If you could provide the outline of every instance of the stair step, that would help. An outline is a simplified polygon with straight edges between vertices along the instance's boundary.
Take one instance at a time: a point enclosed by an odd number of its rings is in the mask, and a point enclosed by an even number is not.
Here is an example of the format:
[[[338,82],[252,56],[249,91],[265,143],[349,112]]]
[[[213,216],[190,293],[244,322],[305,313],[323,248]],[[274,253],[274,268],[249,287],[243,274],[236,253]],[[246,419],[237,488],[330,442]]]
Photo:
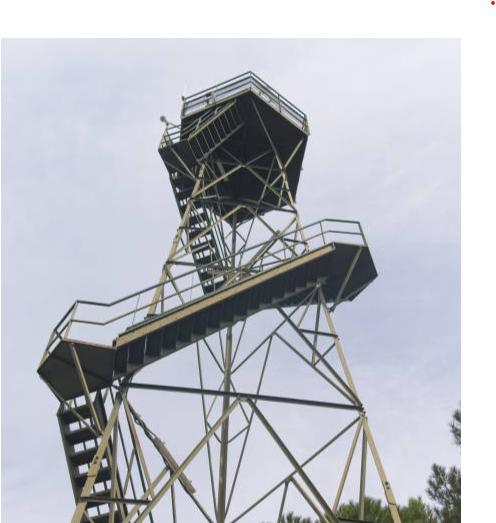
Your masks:
[[[188,177],[180,175],[179,175],[175,178],[171,178],[171,185],[178,190],[192,189],[194,185],[193,181]]]
[[[198,315],[195,318],[193,322],[192,331],[193,335],[204,336],[207,331],[208,316],[208,312],[207,310],[204,314]]]
[[[215,283],[211,283],[203,285],[203,289],[205,294],[208,294],[213,292],[220,287],[222,282],[213,282]],[[208,274],[207,277],[203,279],[207,279],[211,277]],[[202,279],[201,276],[200,275],[200,279]]]
[[[286,295],[294,293],[294,292],[296,288],[296,279],[291,277],[292,278],[287,278],[285,279],[284,288],[284,294]]]
[[[148,335],[146,343],[146,355],[153,357],[159,357],[161,349],[161,344],[162,332],[159,330]]]
[[[192,245],[192,249],[196,252],[193,253],[194,257],[195,255],[197,256],[203,252],[208,250],[209,252],[211,249],[211,247],[208,241],[202,241],[202,242]]]
[[[195,262],[199,265],[206,265],[216,262],[214,261],[219,261],[213,256],[213,252],[211,255],[200,257],[195,257]]]
[[[234,297],[229,299],[224,302],[223,305],[222,309],[221,318],[223,322],[232,323],[234,320],[235,309],[236,303],[236,296]]]
[[[90,516],[93,522],[96,523],[108,523],[110,518],[110,516],[108,512],[103,514],[98,515]],[[121,523],[122,519],[121,520],[120,511],[116,510],[114,518],[114,523]],[[88,523],[91,521],[85,517],[87,516],[84,516],[82,520],[84,523]]]
[[[84,426],[75,430],[65,432],[64,436],[68,443],[72,445],[82,443],[96,439],[92,431],[88,427]]]
[[[192,337],[192,331],[193,323],[191,319],[185,319],[179,323],[178,327],[177,336],[177,341],[182,342],[190,342]]]
[[[105,481],[110,481],[111,477],[111,469],[108,467],[100,467],[97,476],[95,483],[101,483]],[[77,485],[81,488],[83,487],[86,481],[87,477],[87,472],[75,474],[74,478]]]
[[[70,410],[66,409],[59,414],[60,417],[64,423],[64,424],[68,425],[75,422],[80,421],[78,417]],[[76,412],[84,419],[87,419],[91,417],[91,413],[88,405],[85,403],[79,406],[73,407]]]
[[[273,298],[276,299],[282,298],[284,296],[285,276],[284,274],[275,279],[275,280],[272,285],[273,290],[272,291]]]
[[[78,466],[91,463],[92,460],[97,450],[97,447],[91,447],[93,448],[83,450],[75,453],[69,456],[70,461],[74,466]]]
[[[104,502],[93,501],[89,501],[87,504],[87,508],[90,508],[100,506],[103,504],[108,504]],[[97,495],[97,496],[106,497],[110,497],[110,489],[106,489],[108,490],[100,491],[96,494],[92,494],[92,496]]]
[[[308,281],[316,282],[318,275],[318,271],[319,267],[318,260],[309,264],[308,273]]]
[[[193,187],[176,192],[175,194],[178,201],[181,201],[187,198],[191,195]]]
[[[207,214],[203,212],[201,213],[195,214],[189,217],[189,226],[193,226],[200,223],[204,223],[208,218]]]
[[[145,354],[145,338],[140,339],[130,344],[128,358],[128,362],[132,364],[139,364],[143,363]]]
[[[161,329],[161,344],[162,350],[169,351],[176,349],[177,335],[177,323],[176,323],[163,329]]]
[[[248,311],[249,301],[249,295],[247,294],[242,296],[237,300],[235,308],[235,316],[240,318],[245,317]]]
[[[305,289],[307,285],[308,280],[307,275],[307,270],[305,270],[299,272],[297,277],[296,280],[296,289],[298,288]]]
[[[115,369],[117,373],[126,373],[127,371],[128,354],[129,350],[129,345],[126,345],[117,351],[115,361]]]
[[[195,241],[195,239],[200,237],[204,232],[206,228],[204,227],[198,227],[200,228],[192,229],[189,232],[189,237],[190,241]]]
[[[215,329],[216,330],[218,329],[220,325],[221,315],[221,305],[219,304],[215,304],[217,305],[212,306],[209,310],[207,321],[207,328]]]
[[[256,310],[260,309],[261,297],[261,286],[257,286],[251,290],[249,297],[249,309]]]
[[[273,295],[273,290],[270,285],[264,285],[266,286],[262,286],[260,294],[260,305],[267,305],[272,303]]]
[[[210,280],[212,277],[208,271],[209,270],[204,269],[200,269],[198,272],[199,277],[202,282],[207,281],[205,280]],[[214,285],[214,281],[210,284]]]

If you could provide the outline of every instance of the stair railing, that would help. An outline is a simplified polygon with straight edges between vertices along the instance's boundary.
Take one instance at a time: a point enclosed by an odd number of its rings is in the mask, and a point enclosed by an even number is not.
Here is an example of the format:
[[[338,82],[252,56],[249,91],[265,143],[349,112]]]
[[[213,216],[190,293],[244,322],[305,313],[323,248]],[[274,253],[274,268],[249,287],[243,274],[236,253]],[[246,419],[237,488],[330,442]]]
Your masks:
[[[242,279],[271,268],[285,261],[284,253],[287,249],[286,242],[291,241],[298,257],[306,252],[306,243],[312,250],[331,244],[337,237],[354,238],[349,243],[366,247],[367,243],[360,222],[356,221],[333,219],[325,219],[271,238],[265,242],[261,242],[233,255],[232,254],[203,266],[207,270],[211,270],[214,274],[208,279],[200,281],[197,274],[197,267],[190,268],[192,263],[180,262],[175,268],[186,268],[185,272],[180,273],[166,281],[164,292],[156,302],[149,298],[143,299],[149,294],[153,294],[156,288],[165,284],[162,283],[155,284],[108,303],[84,300],[76,300],[53,329],[45,353],[49,353],[50,349],[57,342],[68,338],[69,333],[75,324],[103,327],[126,319],[129,328],[147,321],[152,321],[152,318],[145,318],[134,323],[134,318],[137,314],[147,310],[153,303],[162,304],[165,315],[184,306],[178,299],[179,293],[174,289],[179,289],[181,294],[191,295],[191,301],[204,299],[202,287],[208,282],[212,282],[220,276],[215,272],[221,264],[228,268],[228,261],[235,257],[234,268],[226,270],[225,276],[230,285]],[[79,314],[81,306],[102,309],[112,309],[132,300],[130,308],[105,320],[83,319]],[[250,253],[254,254],[258,251],[262,254],[254,262],[252,258],[244,264],[238,263],[242,256]],[[306,242],[294,241],[294,233],[305,230]],[[138,308],[137,303],[142,303]],[[214,292],[220,292],[222,288]],[[191,281],[196,277],[196,281]]]

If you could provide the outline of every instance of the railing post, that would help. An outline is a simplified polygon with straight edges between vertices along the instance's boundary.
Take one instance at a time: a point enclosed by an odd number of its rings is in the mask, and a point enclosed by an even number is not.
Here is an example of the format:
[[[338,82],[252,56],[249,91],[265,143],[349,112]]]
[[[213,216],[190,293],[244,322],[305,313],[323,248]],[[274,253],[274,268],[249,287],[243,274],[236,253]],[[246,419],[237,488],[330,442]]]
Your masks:
[[[362,227],[360,222],[357,222],[363,242],[365,247],[368,247],[367,242],[364,235]]]
[[[65,332],[63,336],[65,337],[63,338],[67,338],[68,335],[71,327],[72,327],[72,323],[76,313],[78,306],[79,301],[78,303],[77,299],[74,305],[72,313],[68,322],[68,324]]]

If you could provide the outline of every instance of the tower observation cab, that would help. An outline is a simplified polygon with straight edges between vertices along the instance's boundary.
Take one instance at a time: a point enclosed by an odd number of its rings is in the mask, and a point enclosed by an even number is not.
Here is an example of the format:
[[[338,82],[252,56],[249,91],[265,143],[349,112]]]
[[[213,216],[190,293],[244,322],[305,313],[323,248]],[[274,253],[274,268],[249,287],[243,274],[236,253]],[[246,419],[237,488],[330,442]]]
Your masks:
[[[303,226],[295,203],[309,131],[306,115],[254,73],[248,72],[183,99],[180,124],[174,125],[161,116],[166,125],[158,150],[167,170],[181,220],[157,283],[110,302],[76,300],[52,331],[37,372],[60,403],[57,415],[76,505],[71,523],[151,523],[165,494],[172,502],[172,521],[178,522],[175,489],[182,489],[198,512],[198,522],[223,523],[251,520],[252,510],[278,490],[283,492],[277,519],[280,523],[289,491],[301,495],[321,523],[343,523],[336,513],[360,433],[362,438],[358,521],[364,522],[366,455],[372,454],[394,523],[401,523],[393,493],[375,446],[362,403],[350,373],[331,315],[342,302],[355,300],[378,275],[359,221],[326,219]],[[326,446],[355,426],[355,433],[333,505],[303,468],[322,451],[300,464],[262,411],[264,402],[348,411],[356,417]],[[198,435],[199,443],[179,458],[151,428],[157,420],[144,418],[130,402],[136,389],[201,395],[204,433]],[[294,472],[231,519],[232,500],[252,423],[255,418],[294,468]],[[261,393],[269,353],[277,343],[288,355],[295,353],[316,379],[324,379],[337,399],[328,396],[318,400],[301,397],[295,384],[295,398]],[[196,357],[200,386],[136,383],[141,370],[160,361],[174,369],[178,350]],[[256,388],[241,392],[234,387],[233,375],[262,348],[267,351]],[[211,485],[207,493],[197,493],[189,476],[190,462],[204,455]],[[251,318],[268,310],[279,315],[282,322],[263,333],[252,327]],[[164,469],[152,478],[140,440],[146,437]],[[263,340],[252,351],[243,335],[249,329]],[[244,439],[239,455],[232,443],[238,436]],[[202,370],[201,358],[211,358],[209,371]],[[234,456],[237,463],[234,473],[227,468]],[[259,480],[250,477],[249,482],[255,492]],[[220,381],[207,385],[216,370]],[[208,410],[205,401],[210,395],[216,397]],[[170,430],[181,430],[182,423],[171,423]],[[201,496],[212,493],[211,506]],[[230,416],[241,409],[243,416]]]
[[[309,129],[306,115],[251,71],[184,99],[180,126],[167,128],[159,147],[159,152],[169,172],[171,182],[181,215],[193,189],[193,181],[179,171],[184,164],[192,171],[198,171],[203,161],[209,166],[204,175],[209,182],[223,177],[223,183],[207,188],[203,195],[204,205],[210,205],[217,215],[223,216],[234,206],[246,202],[261,216],[270,210],[287,205],[276,193],[285,190],[284,185],[286,181],[294,200],[297,191]],[[248,210],[244,209],[225,218],[231,223],[235,220],[242,222],[253,217]],[[283,166],[286,172],[286,180],[279,173]],[[267,184],[276,190],[267,190]]]

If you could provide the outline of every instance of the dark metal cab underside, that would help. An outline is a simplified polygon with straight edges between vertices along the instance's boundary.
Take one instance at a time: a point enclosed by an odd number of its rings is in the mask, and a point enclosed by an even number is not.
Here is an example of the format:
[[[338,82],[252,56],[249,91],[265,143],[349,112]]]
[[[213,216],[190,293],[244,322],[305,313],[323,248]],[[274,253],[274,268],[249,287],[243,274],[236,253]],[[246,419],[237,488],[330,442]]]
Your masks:
[[[178,205],[192,196],[193,183],[186,183],[181,187],[176,187],[176,179],[184,177],[187,169],[197,175],[200,162],[206,162],[209,167],[204,176],[209,182],[217,179],[233,168],[238,169],[202,195],[204,207],[210,198],[216,204],[212,208],[217,215],[224,216],[234,204],[238,205],[244,202],[255,208],[260,215],[285,205],[272,190],[267,190],[266,183],[278,185],[282,180],[277,180],[281,168],[279,160],[285,170],[292,198],[296,198],[302,164],[309,132],[305,115],[257,77],[249,75],[237,88],[233,88],[225,97],[212,96],[213,88],[205,91],[205,95],[193,95],[192,101],[185,99],[185,108],[196,99],[198,104],[193,106],[194,112],[186,112],[183,116],[179,130],[174,133],[165,133],[159,147],[159,152],[169,172],[174,191],[179,193]],[[251,217],[249,211],[243,210],[228,219],[239,223]],[[274,154],[275,149],[279,158]]]

